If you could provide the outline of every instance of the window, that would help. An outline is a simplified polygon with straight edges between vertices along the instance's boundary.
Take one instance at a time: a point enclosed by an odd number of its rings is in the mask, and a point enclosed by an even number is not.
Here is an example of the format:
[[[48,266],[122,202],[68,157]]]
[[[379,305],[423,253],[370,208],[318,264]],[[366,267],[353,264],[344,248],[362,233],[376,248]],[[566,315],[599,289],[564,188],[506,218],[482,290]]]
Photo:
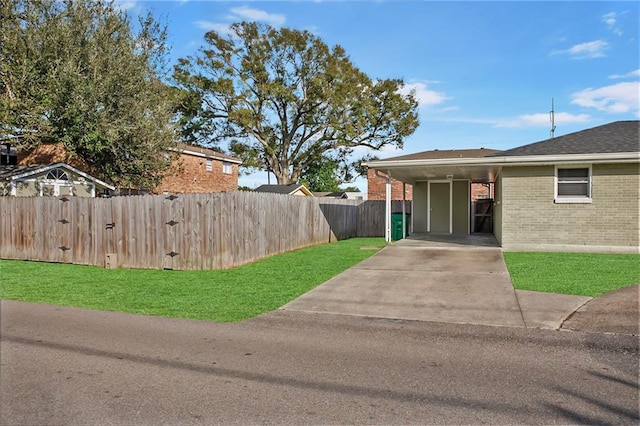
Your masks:
[[[69,180],[69,178],[65,171],[59,168],[56,168],[51,170],[47,173],[45,177],[46,179],[57,180]]]
[[[206,171],[212,171],[212,160],[208,159],[206,161]]]
[[[569,168],[562,168],[558,167],[556,170],[556,190],[555,203],[587,203],[591,202],[591,167]]]
[[[223,173],[226,174],[232,174],[232,167],[231,163],[227,162],[223,162]]]

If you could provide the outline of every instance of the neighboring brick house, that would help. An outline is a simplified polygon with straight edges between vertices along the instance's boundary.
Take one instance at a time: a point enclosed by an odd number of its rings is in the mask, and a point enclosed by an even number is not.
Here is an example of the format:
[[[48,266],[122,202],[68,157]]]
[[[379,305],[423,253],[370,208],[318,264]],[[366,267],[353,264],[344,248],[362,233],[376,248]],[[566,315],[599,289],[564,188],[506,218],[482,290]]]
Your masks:
[[[173,172],[168,174],[158,186],[150,192],[155,193],[195,193],[226,192],[238,189],[238,167],[242,161],[237,158],[210,149],[183,144],[179,144],[171,150],[179,154],[172,167]],[[43,144],[34,149],[23,151],[18,149],[18,165],[65,163],[83,171],[89,170],[86,163],[68,153],[61,143],[55,144]]]
[[[412,219],[414,232],[466,234],[472,231],[470,182],[490,184],[494,185],[493,214],[493,233],[505,251],[581,251],[639,253],[640,238],[640,120],[615,122],[499,152],[488,150],[465,150],[461,155],[444,157],[433,151],[385,160],[369,161],[367,167],[389,174],[399,180],[413,184],[413,210]]]
[[[179,144],[174,150],[179,156],[175,164],[177,172],[166,177],[159,186],[154,189],[154,193],[197,193],[226,192],[238,189],[238,168],[242,161],[238,158],[227,155],[211,149],[183,144]]]
[[[27,166],[38,164],[45,165],[43,164],[64,163],[76,168],[85,172],[89,170],[87,164],[76,156],[71,155],[64,147],[63,143],[44,143],[35,148],[27,149],[17,148],[17,157],[18,165]]]
[[[376,173],[376,171],[372,169],[368,169],[367,174],[367,200],[385,200],[386,194],[386,175],[383,173]],[[398,180],[392,179],[391,190],[391,200],[403,200],[402,192],[403,190],[403,183]],[[405,187],[405,200],[412,200],[412,185],[408,184]]]

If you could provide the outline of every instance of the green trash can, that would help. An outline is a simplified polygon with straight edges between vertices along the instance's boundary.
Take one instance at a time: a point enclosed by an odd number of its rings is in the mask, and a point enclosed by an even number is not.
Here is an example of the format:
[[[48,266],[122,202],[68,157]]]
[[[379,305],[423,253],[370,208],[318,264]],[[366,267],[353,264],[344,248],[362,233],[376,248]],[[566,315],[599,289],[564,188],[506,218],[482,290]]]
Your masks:
[[[405,236],[402,235],[402,213],[392,213],[391,218],[391,233],[392,241],[396,241],[404,238],[409,235],[410,221],[410,214],[405,214]]]

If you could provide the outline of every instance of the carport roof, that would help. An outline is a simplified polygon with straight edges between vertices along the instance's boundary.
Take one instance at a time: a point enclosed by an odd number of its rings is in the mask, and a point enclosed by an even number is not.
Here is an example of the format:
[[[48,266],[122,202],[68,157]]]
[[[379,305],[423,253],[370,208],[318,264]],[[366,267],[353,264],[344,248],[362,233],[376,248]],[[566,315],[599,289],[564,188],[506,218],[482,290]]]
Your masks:
[[[382,161],[399,160],[413,160],[434,159],[457,158],[476,158],[483,157],[494,154],[498,154],[502,151],[491,149],[482,148],[478,149],[447,150],[434,150],[394,157]]]
[[[600,163],[638,163],[640,159],[640,149],[638,141],[638,130],[640,121],[620,121],[505,151],[498,151],[489,149],[435,150],[364,163],[368,167],[382,172],[395,179],[412,184],[419,181],[447,179],[467,179],[473,182],[493,182],[503,166],[507,166]]]

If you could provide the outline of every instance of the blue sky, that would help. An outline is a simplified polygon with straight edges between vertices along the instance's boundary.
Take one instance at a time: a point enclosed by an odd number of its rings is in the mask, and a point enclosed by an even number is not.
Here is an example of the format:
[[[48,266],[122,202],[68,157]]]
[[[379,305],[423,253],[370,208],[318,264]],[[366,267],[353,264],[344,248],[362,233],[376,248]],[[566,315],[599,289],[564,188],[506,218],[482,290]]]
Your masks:
[[[555,102],[556,136],[619,120],[637,120],[640,116],[639,2],[513,2],[349,1],[184,1],[120,1],[120,5],[135,14],[149,10],[168,26],[173,60],[193,54],[202,45],[205,32],[211,30],[226,32],[230,23],[246,20],[311,31],[332,46],[338,44],[345,48],[353,63],[372,78],[402,78],[409,88],[415,89],[419,102],[420,127],[405,141],[403,150],[388,148],[377,154],[382,158],[434,149],[492,148],[505,149],[549,138],[551,99]],[[254,187],[267,182],[266,172],[240,178],[240,184]],[[355,184],[366,192],[366,180],[360,179]]]

